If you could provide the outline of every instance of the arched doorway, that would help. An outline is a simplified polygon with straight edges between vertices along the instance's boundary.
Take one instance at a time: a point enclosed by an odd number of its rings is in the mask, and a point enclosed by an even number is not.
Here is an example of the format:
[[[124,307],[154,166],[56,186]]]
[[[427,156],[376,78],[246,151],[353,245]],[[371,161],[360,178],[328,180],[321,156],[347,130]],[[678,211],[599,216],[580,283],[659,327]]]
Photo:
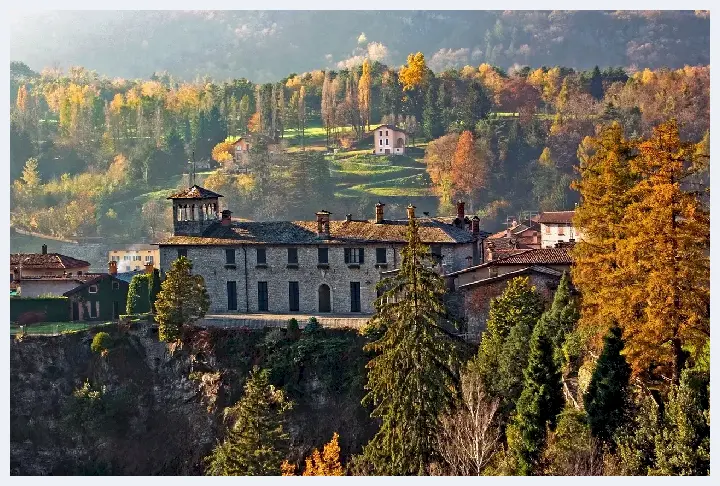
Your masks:
[[[331,298],[330,289],[327,284],[321,284],[318,291],[318,308],[319,312],[323,313],[327,313],[331,312]]]

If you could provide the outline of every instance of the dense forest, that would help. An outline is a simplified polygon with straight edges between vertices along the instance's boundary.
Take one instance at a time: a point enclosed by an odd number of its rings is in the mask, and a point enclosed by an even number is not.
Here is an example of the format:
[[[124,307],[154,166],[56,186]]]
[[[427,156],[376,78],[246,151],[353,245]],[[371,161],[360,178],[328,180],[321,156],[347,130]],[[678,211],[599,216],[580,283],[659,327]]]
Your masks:
[[[709,64],[710,20],[708,11],[347,11],[297,11],[105,11],[30,13],[11,18],[10,33],[12,58],[25,61],[32,67],[81,65],[112,77],[145,78],[163,69],[185,82],[208,75],[216,79],[244,77],[259,82],[272,82],[291,72],[330,68],[335,69],[362,63],[364,56],[391,66],[400,66],[409,52],[423,51],[433,71],[487,63],[508,69],[515,65],[559,65],[591,70],[594,65],[680,68],[686,64]]]
[[[218,170],[203,173],[203,184],[225,195],[224,203],[237,217],[256,219],[305,219],[321,205],[338,214],[354,213],[367,217],[378,194],[390,202],[390,216],[410,199],[432,199],[434,214],[447,214],[456,198],[463,198],[491,231],[510,213],[572,208],[578,194],[570,188],[585,138],[610,121],[621,121],[627,136],[647,135],[652,127],[672,117],[678,121],[683,139],[698,142],[709,137],[709,66],[631,71],[616,67],[581,71],[557,66],[503,70],[487,63],[434,73],[421,53],[415,53],[398,70],[368,59],[354,68],[291,74],[276,83],[256,84],[248,80],[181,82],[166,74],[143,80],[109,79],[77,66],[66,72],[48,68],[37,74],[21,62],[11,64],[11,132],[12,226],[61,237],[121,235],[136,239],[153,238],[169,229],[169,210],[163,199],[167,192],[189,182],[181,176],[190,171],[189,159],[210,161]],[[391,121],[408,131],[409,149],[406,156],[376,157],[367,155],[372,142],[368,128]],[[242,135],[257,140],[246,162],[251,171],[239,174],[227,169],[229,144]],[[393,175],[394,179],[353,187],[367,190],[346,191],[347,182],[374,169]],[[335,147],[341,154],[322,155]]]

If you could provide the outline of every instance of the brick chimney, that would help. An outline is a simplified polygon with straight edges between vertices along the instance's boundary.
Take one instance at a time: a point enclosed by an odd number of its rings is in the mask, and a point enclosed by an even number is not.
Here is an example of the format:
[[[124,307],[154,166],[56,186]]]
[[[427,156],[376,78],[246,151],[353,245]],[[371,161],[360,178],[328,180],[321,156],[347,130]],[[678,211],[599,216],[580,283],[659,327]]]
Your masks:
[[[46,255],[47,253],[47,246],[48,245],[44,244],[43,243],[41,251],[43,255]]]
[[[149,262],[145,263],[145,273],[150,274],[152,274],[154,271],[154,265],[152,262]]]
[[[476,215],[472,218],[471,223],[471,231],[473,235],[479,235],[480,231],[480,221],[479,217]]]
[[[495,246],[494,242],[490,241],[487,246],[487,261],[492,261],[493,259]]]
[[[116,275],[117,273],[117,262],[115,261],[109,261],[108,264],[108,273],[111,275]]]
[[[464,221],[465,215],[465,202],[461,201],[457,201],[457,218],[461,221],[461,225]]]
[[[415,211],[416,207],[414,205],[410,204],[407,208],[407,214],[408,220],[416,218],[415,217]]]
[[[329,223],[330,215],[331,213],[323,209],[316,213],[317,229],[317,235],[320,237],[329,237],[330,233]]]
[[[384,218],[384,204],[379,201],[375,206],[375,222],[376,224],[380,224],[383,222]]]
[[[231,216],[232,212],[229,210],[223,210],[221,214],[221,222],[222,226],[227,226],[228,228],[231,224]]]

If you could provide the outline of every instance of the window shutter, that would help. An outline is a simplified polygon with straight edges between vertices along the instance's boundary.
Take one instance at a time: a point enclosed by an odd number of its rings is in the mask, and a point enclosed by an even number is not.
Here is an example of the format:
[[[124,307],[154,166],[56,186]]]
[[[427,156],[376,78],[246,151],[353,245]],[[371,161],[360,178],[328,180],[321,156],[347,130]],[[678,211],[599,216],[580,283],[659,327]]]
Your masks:
[[[364,248],[360,248],[359,251],[359,262],[360,264],[364,263]]]
[[[350,250],[349,248],[345,248],[344,250],[344,254],[345,262],[346,264],[350,262]]]

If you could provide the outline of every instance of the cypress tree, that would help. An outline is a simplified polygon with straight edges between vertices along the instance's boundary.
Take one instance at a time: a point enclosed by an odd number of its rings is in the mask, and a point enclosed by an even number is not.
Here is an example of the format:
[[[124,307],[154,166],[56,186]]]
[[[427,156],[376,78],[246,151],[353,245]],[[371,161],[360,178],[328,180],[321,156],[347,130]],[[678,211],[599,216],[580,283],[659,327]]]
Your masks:
[[[590,80],[590,94],[597,100],[601,100],[604,95],[604,91],[602,83],[602,76],[598,66],[595,66],[592,72]]]
[[[377,284],[386,291],[376,302],[377,312],[368,325],[380,337],[367,345],[364,350],[376,353],[368,364],[368,393],[363,400],[363,404],[375,406],[370,416],[381,419],[380,430],[364,449],[358,462],[366,464],[375,475],[414,475],[424,473],[431,462],[437,458],[435,439],[439,416],[456,399],[458,391],[458,363],[456,340],[441,326],[448,321],[442,298],[445,288],[442,278],[433,270],[428,247],[420,243],[417,221],[411,217],[408,229],[408,244],[401,250],[402,260],[398,275]]]
[[[555,292],[551,308],[542,315],[540,321],[546,324],[551,337],[559,365],[562,366],[561,359],[561,349],[566,335],[574,329],[579,318],[579,308],[574,298],[571,293],[569,275],[565,272],[562,277],[558,287]]]
[[[587,391],[584,398],[584,403],[593,436],[605,442],[610,442],[616,430],[623,423],[628,403],[627,389],[630,376],[630,368],[625,358],[621,353],[624,347],[620,327],[614,326],[605,337],[603,350],[594,371]]]
[[[206,475],[233,476],[241,475],[255,476],[280,475],[281,465],[289,447],[289,434],[283,429],[287,411],[291,409],[293,404],[287,400],[282,390],[278,390],[268,382],[268,370],[260,370],[255,366],[245,386],[243,398],[226,413],[236,419],[224,442],[216,446],[211,455],[205,459],[209,462]]]
[[[529,343],[528,339],[543,311],[543,303],[539,295],[531,285],[528,277],[518,277],[510,281],[501,296],[491,301],[487,330],[483,333],[480,348],[474,362],[484,389],[492,396],[501,398],[506,412],[511,411],[522,389],[523,371],[527,362]]]
[[[527,367],[524,372],[523,390],[517,404],[517,410],[508,432],[508,443],[516,474],[522,475],[533,475],[540,472],[540,461],[547,437],[547,426],[554,428],[557,416],[562,411],[563,403],[561,376],[555,360],[551,331],[545,321],[537,325],[532,335]]]

